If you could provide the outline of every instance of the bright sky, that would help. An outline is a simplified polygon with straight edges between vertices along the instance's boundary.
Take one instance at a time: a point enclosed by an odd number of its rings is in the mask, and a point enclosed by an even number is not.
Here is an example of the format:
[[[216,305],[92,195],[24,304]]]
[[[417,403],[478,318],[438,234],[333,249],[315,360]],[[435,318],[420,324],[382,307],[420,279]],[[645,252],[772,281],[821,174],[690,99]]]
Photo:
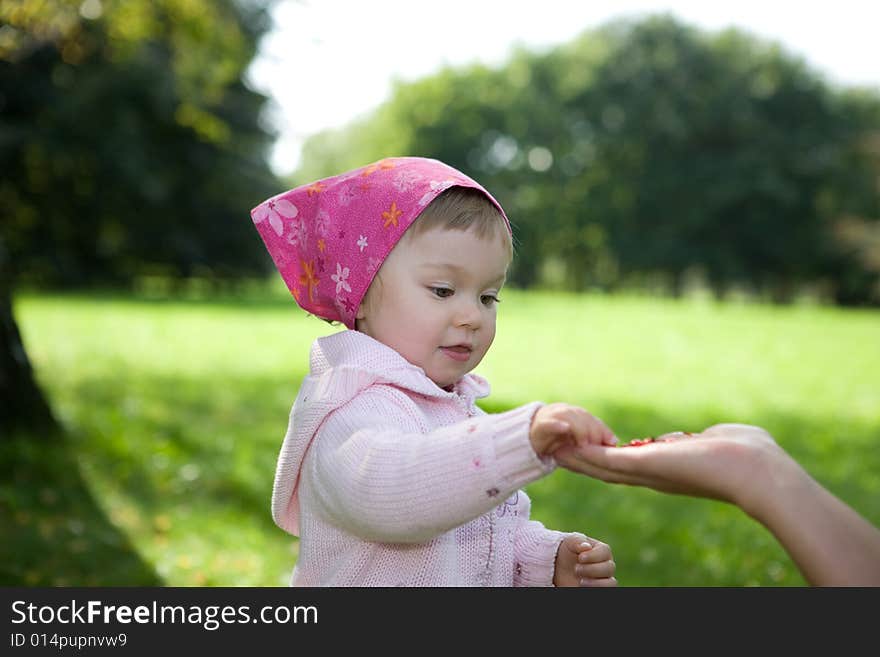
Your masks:
[[[668,11],[684,22],[713,32],[733,25],[778,42],[836,83],[880,86],[880,3],[876,0],[836,0],[830,3],[799,0],[740,0],[736,2],[623,0],[599,3],[586,0],[444,0],[440,2],[404,0],[281,0],[273,13],[275,28],[262,41],[260,53],[249,72],[253,86],[274,99],[267,118],[280,134],[270,162],[278,174],[287,174],[297,166],[304,139],[326,128],[339,127],[375,108],[389,96],[393,79],[411,80],[431,74],[444,65],[459,66],[478,61],[491,66],[503,64],[516,44],[535,50],[545,50],[615,18]]]

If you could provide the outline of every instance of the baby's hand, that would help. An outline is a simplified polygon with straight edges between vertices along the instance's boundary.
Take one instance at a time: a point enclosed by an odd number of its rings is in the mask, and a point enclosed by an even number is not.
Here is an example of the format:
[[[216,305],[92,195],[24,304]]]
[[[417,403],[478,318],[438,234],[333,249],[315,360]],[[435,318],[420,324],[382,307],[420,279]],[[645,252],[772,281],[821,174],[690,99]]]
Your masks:
[[[617,586],[617,579],[613,576],[616,568],[610,547],[601,541],[578,534],[573,534],[566,537],[560,544],[557,551],[553,584],[558,587],[610,587]]]
[[[540,456],[552,455],[559,448],[567,445],[594,444],[614,445],[618,441],[608,427],[600,420],[589,413],[583,408],[563,403],[554,403],[541,407],[533,416],[529,436],[535,452]]]

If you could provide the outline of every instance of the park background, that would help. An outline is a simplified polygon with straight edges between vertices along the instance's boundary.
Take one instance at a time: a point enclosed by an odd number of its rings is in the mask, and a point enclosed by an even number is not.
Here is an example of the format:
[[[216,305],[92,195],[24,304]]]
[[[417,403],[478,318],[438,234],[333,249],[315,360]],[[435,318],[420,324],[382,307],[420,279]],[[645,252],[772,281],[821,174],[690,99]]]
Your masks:
[[[742,29],[705,30],[667,13],[620,17],[546,49],[518,46],[498,63],[445,66],[414,79],[396,81],[382,103],[343,125],[308,136],[295,171],[281,173],[269,162],[277,130],[268,119],[269,99],[246,75],[272,22],[274,3],[251,0],[4,1],[0,6],[0,473],[0,585],[284,585],[296,558],[297,542],[272,524],[268,509],[274,464],[312,339],[336,329],[299,311],[277,275],[249,218],[250,207],[291,186],[392,155],[413,154],[440,158],[481,181],[505,206],[517,234],[517,254],[500,311],[498,339],[479,370],[494,386],[483,408],[497,412],[534,399],[581,403],[626,439],[735,420],[763,425],[822,483],[876,524],[880,520],[880,84],[842,84],[780,44]],[[559,471],[528,487],[535,517],[553,528],[583,531],[612,544],[622,585],[803,585],[793,564],[765,530],[729,505],[612,486]],[[303,103],[317,102],[319,90],[296,81],[321,60],[295,62],[279,85],[295,87]],[[369,63],[370,52],[351,52],[350,76]],[[324,83],[345,88],[348,80],[334,73]]]

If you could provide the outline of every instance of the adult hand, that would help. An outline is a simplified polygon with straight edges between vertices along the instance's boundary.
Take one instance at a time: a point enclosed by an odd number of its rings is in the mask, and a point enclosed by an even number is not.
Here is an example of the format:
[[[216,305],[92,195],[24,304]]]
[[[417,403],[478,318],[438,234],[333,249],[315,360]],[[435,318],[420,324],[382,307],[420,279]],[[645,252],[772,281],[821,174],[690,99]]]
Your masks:
[[[588,444],[562,446],[554,455],[558,464],[608,482],[649,487],[660,491],[712,498],[734,503],[772,532],[810,584],[824,586],[880,586],[880,530],[816,481],[760,427],[737,424],[720,424],[692,436],[680,433],[663,435],[655,441],[638,446],[610,447]]]
[[[785,464],[799,468],[789,455],[780,448],[770,434],[760,427],[740,424],[720,424],[707,428],[703,433],[688,435],[680,432],[662,435],[653,442],[636,446],[607,447],[593,444],[565,445],[553,454],[558,464],[607,482],[648,487],[665,492],[717,499],[737,504],[748,511],[752,507],[755,488],[760,488],[764,477],[774,477],[774,468]]]

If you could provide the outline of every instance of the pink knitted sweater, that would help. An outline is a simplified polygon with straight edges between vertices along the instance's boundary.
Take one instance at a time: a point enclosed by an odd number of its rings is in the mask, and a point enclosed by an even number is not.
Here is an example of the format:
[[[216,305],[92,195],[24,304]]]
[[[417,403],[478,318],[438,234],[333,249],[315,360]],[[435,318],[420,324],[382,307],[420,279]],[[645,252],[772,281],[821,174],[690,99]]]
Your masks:
[[[394,350],[357,331],[347,330],[316,340],[311,351],[310,370],[295,401],[277,465],[272,502],[273,519],[281,528],[300,537],[299,556],[290,584],[308,586],[551,586],[557,547],[565,535],[529,519],[530,501],[519,488],[553,471],[553,459],[538,459],[528,439],[529,420],[541,404],[536,402],[503,413],[487,415],[474,402],[489,393],[488,382],[474,374],[465,375],[450,392],[440,388]]]

